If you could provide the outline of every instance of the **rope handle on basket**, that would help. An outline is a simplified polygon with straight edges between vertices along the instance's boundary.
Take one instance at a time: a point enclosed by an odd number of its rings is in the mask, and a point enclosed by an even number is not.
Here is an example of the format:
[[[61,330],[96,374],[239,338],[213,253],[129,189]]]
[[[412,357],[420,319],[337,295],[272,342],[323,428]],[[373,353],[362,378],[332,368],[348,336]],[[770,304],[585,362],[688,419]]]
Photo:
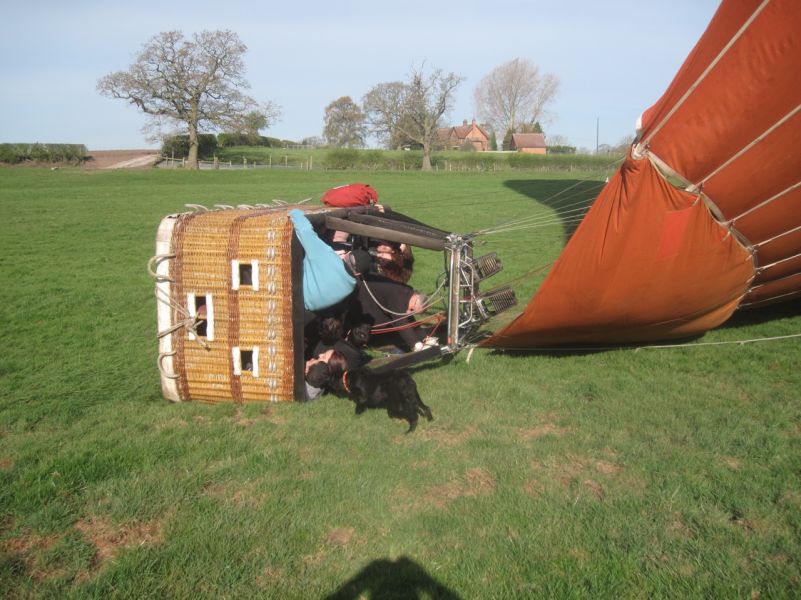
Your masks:
[[[179,379],[180,375],[166,372],[162,362],[165,357],[170,357],[176,355],[177,351],[170,351],[172,352],[159,353],[157,361],[158,368],[163,377],[171,379]]]
[[[148,261],[147,268],[148,274],[158,282],[174,282],[168,276],[159,274],[155,271],[160,263],[166,260],[170,260],[175,258],[176,254],[156,254]]]
[[[202,346],[206,350],[210,349],[208,343],[202,340],[200,335],[197,332],[197,326],[200,320],[198,317],[188,317],[177,322],[166,330],[159,331],[157,335],[159,339],[175,332],[182,328],[184,328],[195,336],[194,338],[197,343]]]

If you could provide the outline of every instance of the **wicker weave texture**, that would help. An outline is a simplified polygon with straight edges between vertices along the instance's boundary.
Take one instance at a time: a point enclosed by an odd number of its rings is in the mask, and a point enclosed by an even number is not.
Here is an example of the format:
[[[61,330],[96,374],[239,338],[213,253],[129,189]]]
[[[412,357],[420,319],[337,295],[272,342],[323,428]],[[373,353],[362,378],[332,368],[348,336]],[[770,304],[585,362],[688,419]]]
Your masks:
[[[206,308],[213,319],[213,339],[203,338],[207,349],[193,339],[191,332],[180,328],[174,335],[174,346],[177,350],[176,363],[181,398],[214,402],[293,401],[293,367],[291,251],[292,229],[285,210],[235,209],[182,215],[174,232],[173,247],[176,255],[172,269],[176,302],[190,313],[195,309],[189,305],[190,293],[199,298],[211,298]],[[233,259],[245,265],[256,265],[258,286],[242,284],[234,290],[232,267]],[[234,348],[239,348],[241,353],[252,353],[257,362],[253,369],[235,373]],[[176,322],[182,317],[176,309]]]

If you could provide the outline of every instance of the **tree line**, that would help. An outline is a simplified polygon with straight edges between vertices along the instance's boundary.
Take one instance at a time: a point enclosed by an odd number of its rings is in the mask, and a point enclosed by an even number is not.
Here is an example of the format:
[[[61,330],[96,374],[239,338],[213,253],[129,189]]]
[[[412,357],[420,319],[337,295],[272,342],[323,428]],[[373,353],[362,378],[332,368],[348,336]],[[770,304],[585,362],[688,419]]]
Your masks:
[[[201,31],[186,39],[180,31],[161,32],[149,40],[128,69],[107,74],[98,81],[97,88],[102,95],[127,101],[148,116],[145,131],[153,139],[179,135],[186,136],[188,168],[197,168],[201,131],[222,130],[229,138],[252,144],[262,139],[259,133],[280,119],[280,108],[274,101],[258,102],[243,92],[248,88],[243,58],[248,48],[233,31]],[[377,83],[357,103],[349,95],[334,100],[325,108],[323,138],[327,145],[340,148],[364,148],[368,135],[373,135],[388,148],[413,147],[422,150],[424,170],[431,170],[431,152],[437,147],[439,130],[453,106],[456,91],[464,80],[461,76],[422,64],[411,69],[407,80]],[[506,141],[515,132],[542,131],[539,122],[549,116],[547,110],[560,87],[556,75],[540,73],[538,66],[529,59],[516,58],[497,67],[480,80],[474,91],[476,115],[495,138],[501,131]]]

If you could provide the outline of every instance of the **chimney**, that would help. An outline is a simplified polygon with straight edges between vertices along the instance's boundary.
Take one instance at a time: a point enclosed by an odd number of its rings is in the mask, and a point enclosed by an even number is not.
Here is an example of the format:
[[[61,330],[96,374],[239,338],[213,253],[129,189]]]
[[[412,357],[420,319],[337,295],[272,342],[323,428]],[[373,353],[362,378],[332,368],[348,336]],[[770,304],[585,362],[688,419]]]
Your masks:
[[[467,126],[468,123],[466,119],[464,119],[463,122],[463,126]]]

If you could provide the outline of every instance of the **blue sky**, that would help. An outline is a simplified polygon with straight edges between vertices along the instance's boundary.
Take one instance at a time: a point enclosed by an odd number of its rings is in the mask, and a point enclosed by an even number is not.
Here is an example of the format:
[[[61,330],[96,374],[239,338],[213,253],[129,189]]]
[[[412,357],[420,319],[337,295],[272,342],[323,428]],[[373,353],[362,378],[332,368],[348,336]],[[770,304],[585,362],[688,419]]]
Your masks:
[[[661,95],[715,12],[719,0],[495,0],[377,2],[359,0],[255,2],[197,0],[193,2],[42,0],[35,2],[4,2],[0,24],[0,142],[82,143],[95,150],[153,147],[141,131],[146,117],[124,102],[101,97],[96,91],[97,80],[107,73],[128,68],[147,39],[162,31],[178,29],[188,36],[200,30],[231,29],[249,46],[245,59],[251,95],[258,100],[272,100],[282,107],[282,119],[263,134],[294,140],[321,134],[325,105],[346,94],[358,101],[376,83],[405,79],[411,67],[422,63],[464,76],[448,124],[474,118],[473,90],[478,81],[495,67],[515,57],[528,58],[560,79],[561,89],[550,109],[554,118],[543,125],[547,135],[565,135],[573,145],[595,149],[597,120],[600,124],[600,143],[614,144],[634,131],[635,118]]]

